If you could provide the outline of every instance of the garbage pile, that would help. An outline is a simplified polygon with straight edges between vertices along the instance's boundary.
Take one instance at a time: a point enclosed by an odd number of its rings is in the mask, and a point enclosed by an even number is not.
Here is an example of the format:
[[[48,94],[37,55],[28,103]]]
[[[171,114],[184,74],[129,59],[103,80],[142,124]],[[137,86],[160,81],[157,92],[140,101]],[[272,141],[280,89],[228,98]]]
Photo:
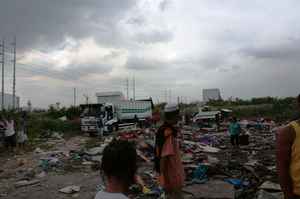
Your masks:
[[[213,128],[205,130],[188,126],[183,126],[181,130],[181,141],[182,161],[184,165],[186,176],[184,191],[186,198],[203,198],[212,199],[221,198],[225,199],[238,198],[274,198],[282,198],[282,193],[278,184],[275,163],[275,133],[272,131],[259,131],[253,128],[248,131],[249,140],[245,144],[236,149],[230,145],[229,138],[227,131],[218,132]],[[139,174],[146,181],[146,185],[150,190],[149,194],[161,194],[161,191],[156,181],[155,175],[153,171],[153,161],[154,138],[156,129],[146,129],[119,133],[118,138],[134,141],[137,145],[137,150],[141,163]],[[141,189],[137,198],[149,198]]]
[[[185,185],[183,190],[185,198],[228,199],[238,198],[249,199],[257,198],[258,199],[279,199],[283,197],[280,187],[277,182],[277,177],[275,163],[275,134],[273,130],[266,131],[265,129],[262,131],[252,128],[247,129],[249,141],[237,148],[231,146],[228,133],[225,129],[219,132],[213,128],[200,129],[200,128],[188,126],[181,126],[180,142],[182,154],[181,158],[184,165],[186,177]],[[36,148],[34,152],[38,158],[38,167],[23,173],[23,177],[16,181],[15,187],[30,186],[40,183],[41,179],[45,177],[51,172],[60,173],[71,172],[75,170],[82,170],[85,172],[93,170],[96,171],[100,170],[100,165],[104,148],[112,141],[113,136],[108,136],[101,140],[96,138],[95,144],[90,147],[82,146],[76,149],[62,150],[59,148],[56,150],[45,151],[40,148]],[[139,165],[138,176],[144,181],[144,186],[135,185],[131,187],[132,198],[142,198],[154,199],[163,196],[163,189],[158,185],[156,175],[153,168],[155,138],[156,128],[149,128],[145,129],[125,130],[118,132],[114,138],[128,140],[136,143],[137,153],[139,157]],[[59,134],[53,135],[47,139],[47,143],[59,143],[55,146],[66,145],[65,140]],[[74,186],[63,188],[59,192],[74,194],[80,190],[80,187]],[[103,185],[98,187],[103,190]]]

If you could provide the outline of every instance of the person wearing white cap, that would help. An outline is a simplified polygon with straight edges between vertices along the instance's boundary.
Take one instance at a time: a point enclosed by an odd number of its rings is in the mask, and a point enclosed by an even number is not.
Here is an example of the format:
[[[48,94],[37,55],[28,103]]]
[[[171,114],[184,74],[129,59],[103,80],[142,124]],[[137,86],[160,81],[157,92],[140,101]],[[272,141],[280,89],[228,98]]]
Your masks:
[[[164,123],[158,130],[156,134],[155,153],[155,170],[159,175],[158,179],[160,184],[164,189],[166,193],[167,198],[176,199],[183,199],[181,188],[182,189],[184,181],[184,171],[180,155],[180,152],[178,140],[177,141],[178,129],[174,126],[177,124],[179,117],[179,109],[177,105],[171,104],[167,104],[164,110]]]

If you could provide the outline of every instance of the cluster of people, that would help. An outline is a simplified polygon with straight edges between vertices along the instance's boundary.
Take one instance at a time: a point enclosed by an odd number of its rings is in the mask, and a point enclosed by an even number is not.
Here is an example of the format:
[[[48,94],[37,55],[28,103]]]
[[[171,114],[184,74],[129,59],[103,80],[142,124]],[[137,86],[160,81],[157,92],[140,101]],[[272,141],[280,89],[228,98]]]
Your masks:
[[[167,105],[165,109],[165,121],[156,134],[155,155],[155,170],[157,173],[157,178],[160,185],[166,194],[166,198],[173,199],[181,199],[183,198],[181,190],[183,187],[185,175],[184,174],[184,169],[181,160],[178,137],[179,137],[179,131],[176,126],[179,114],[179,108],[175,105]],[[137,183],[143,186],[143,182],[136,174],[138,168],[137,163],[137,155],[135,147],[132,143],[122,140],[113,140],[104,150],[102,159],[101,168],[106,184],[105,190],[97,193],[95,199],[128,199],[127,195],[131,184],[133,183]]]
[[[27,134],[26,116],[26,112],[23,112],[19,120],[19,121],[18,125],[10,114],[5,115],[7,116],[1,115],[0,116],[0,133],[3,138],[4,136],[4,144],[7,150],[10,151],[14,151],[17,146],[21,149],[25,148],[25,144],[28,139]]]

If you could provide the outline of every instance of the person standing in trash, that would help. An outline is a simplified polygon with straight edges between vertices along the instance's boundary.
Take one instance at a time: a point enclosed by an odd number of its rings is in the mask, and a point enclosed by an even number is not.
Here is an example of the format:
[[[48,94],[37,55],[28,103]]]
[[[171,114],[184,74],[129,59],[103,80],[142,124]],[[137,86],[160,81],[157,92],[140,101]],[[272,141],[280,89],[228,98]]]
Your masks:
[[[127,195],[129,190],[130,185],[134,183],[137,169],[137,156],[136,149],[133,144],[127,141],[121,140],[113,140],[109,145],[104,148],[103,155],[101,165],[101,173],[102,173],[106,183],[105,191],[100,191],[96,194],[95,199],[128,199]]]
[[[221,116],[219,113],[215,115],[215,119],[217,127],[217,132],[219,132],[220,128],[220,121],[221,123],[220,119],[221,121]]]
[[[3,115],[0,114],[0,134],[1,142],[4,141],[5,136],[6,122],[5,124]]]
[[[25,147],[25,145],[28,139],[27,132],[27,115],[25,111],[23,112],[22,112],[20,120],[20,128],[17,134],[17,141],[19,149],[24,149]]]
[[[102,138],[103,136],[103,127],[104,129],[103,118],[101,114],[99,117],[99,121],[98,119],[96,125],[97,123],[97,133],[99,138]]]
[[[232,146],[237,146],[238,148],[239,144],[239,136],[241,132],[241,127],[239,123],[238,122],[236,117],[233,117],[230,122],[229,129],[230,138]]]
[[[278,130],[276,142],[277,146],[277,166],[280,184],[283,191],[286,199],[300,199],[300,119],[298,118],[290,123],[286,126]],[[298,109],[300,109],[300,94],[297,99]]]
[[[16,146],[16,140],[15,129],[15,125],[14,120],[10,117],[12,116],[8,115],[7,120],[4,120],[5,126],[5,144],[6,148],[12,151],[13,151]]]
[[[167,198],[174,199],[181,199],[183,198],[181,189],[183,188],[184,180],[185,177],[184,170],[182,163],[178,140],[177,139],[178,134],[178,130],[175,126],[178,120],[179,110],[177,105],[166,105],[165,110],[165,121],[163,125],[159,128],[156,134],[155,153],[155,169],[159,175],[158,179],[160,184],[164,189],[166,193]]]

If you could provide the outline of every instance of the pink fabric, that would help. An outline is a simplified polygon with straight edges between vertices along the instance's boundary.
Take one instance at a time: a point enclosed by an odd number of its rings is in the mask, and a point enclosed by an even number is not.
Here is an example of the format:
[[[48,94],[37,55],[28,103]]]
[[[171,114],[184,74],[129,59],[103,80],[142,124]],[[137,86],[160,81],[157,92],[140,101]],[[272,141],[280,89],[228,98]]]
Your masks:
[[[161,171],[160,182],[161,186],[168,190],[172,190],[179,189],[183,187],[184,179],[185,178],[184,169],[181,160],[179,146],[178,142],[173,136],[169,136],[163,146],[161,155],[162,159],[161,161],[164,161],[166,167],[162,168],[161,169],[162,173]]]
[[[165,142],[162,149],[161,157],[165,157],[175,155],[175,148],[174,144],[177,144],[173,142],[175,141],[174,140],[172,136],[169,136]]]

